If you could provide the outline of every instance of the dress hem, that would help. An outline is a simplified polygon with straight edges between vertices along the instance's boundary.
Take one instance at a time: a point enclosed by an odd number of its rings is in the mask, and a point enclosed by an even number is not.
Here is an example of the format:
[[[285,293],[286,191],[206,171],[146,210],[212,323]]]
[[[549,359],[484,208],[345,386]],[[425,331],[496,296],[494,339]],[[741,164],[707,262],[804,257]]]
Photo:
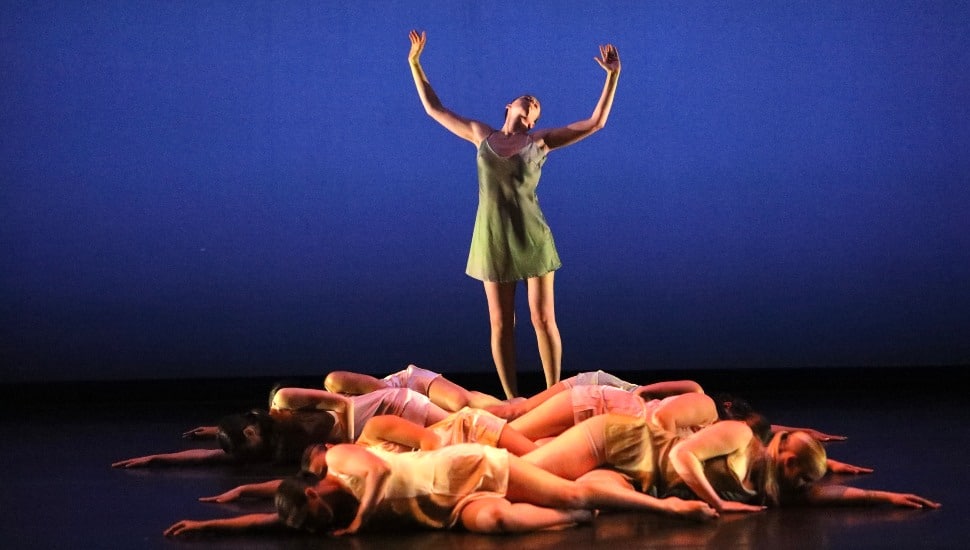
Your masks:
[[[540,277],[546,274],[556,271],[562,267],[562,263],[557,266],[537,274],[531,274],[525,275],[519,278],[505,279],[493,279],[481,277],[473,274],[466,271],[465,274],[474,279],[485,282],[508,283],[522,281],[532,278]]]

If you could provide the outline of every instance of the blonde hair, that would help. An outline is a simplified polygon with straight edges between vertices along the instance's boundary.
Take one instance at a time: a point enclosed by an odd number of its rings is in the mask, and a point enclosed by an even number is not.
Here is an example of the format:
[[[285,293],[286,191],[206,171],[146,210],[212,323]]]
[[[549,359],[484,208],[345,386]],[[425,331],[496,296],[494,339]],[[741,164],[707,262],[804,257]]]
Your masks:
[[[783,462],[780,457],[783,452],[790,452],[794,454],[801,469],[814,478],[821,478],[827,472],[827,455],[825,449],[820,442],[804,431],[780,431],[774,434],[765,450],[769,466],[765,469],[764,494],[767,502],[771,505],[778,506],[781,502],[784,489],[780,480]]]

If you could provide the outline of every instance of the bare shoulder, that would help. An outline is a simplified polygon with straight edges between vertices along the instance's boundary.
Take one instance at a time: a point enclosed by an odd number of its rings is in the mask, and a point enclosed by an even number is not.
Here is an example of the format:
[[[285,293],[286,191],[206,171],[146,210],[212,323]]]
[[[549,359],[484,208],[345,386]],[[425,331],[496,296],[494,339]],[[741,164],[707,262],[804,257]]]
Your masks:
[[[547,138],[554,129],[541,129],[539,130],[534,130],[529,133],[531,139],[534,145],[542,151],[547,152],[553,149],[547,141]]]
[[[486,140],[489,136],[495,132],[496,130],[487,124],[475,120],[470,121],[470,126],[472,137],[473,138],[469,140],[477,147],[481,146],[482,142]]]

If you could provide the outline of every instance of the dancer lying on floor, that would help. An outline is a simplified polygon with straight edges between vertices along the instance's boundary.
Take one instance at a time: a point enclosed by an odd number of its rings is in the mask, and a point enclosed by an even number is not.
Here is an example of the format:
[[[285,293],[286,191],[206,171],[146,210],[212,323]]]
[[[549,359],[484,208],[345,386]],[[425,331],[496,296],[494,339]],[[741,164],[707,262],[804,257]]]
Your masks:
[[[704,521],[718,516],[706,503],[675,498],[658,499],[609,480],[591,478],[573,481],[562,479],[501,449],[472,443],[464,443],[427,451],[395,453],[380,448],[349,444],[336,445],[323,454],[318,474],[307,471],[283,481],[276,493],[277,514],[249,514],[232,518],[177,522],[164,532],[168,536],[200,531],[234,532],[273,527],[281,523],[291,528],[342,535],[353,534],[368,525],[396,528],[403,526],[439,529],[462,527],[473,532],[493,534],[523,532],[565,527],[592,520],[595,509],[658,512],[678,517]]]
[[[389,415],[374,416],[365,425],[356,442],[360,446],[377,447],[394,452],[406,452],[420,450],[430,450],[461,443],[476,443],[508,450],[511,454],[519,456],[535,449],[537,445],[506,425],[506,421],[482,410],[465,408],[426,428],[400,417]],[[227,503],[244,498],[272,498],[282,479],[274,479],[268,481],[241,485],[219,495],[199,498],[203,502]],[[301,463],[301,469],[319,472],[322,458],[328,446],[324,444],[314,444],[305,449]]]
[[[649,420],[668,432],[685,436],[720,419],[735,419],[747,421],[754,431],[767,442],[771,436],[773,426],[738,399],[735,407],[724,409],[721,403],[716,401],[705,393],[691,392],[645,401],[638,395],[614,386],[580,385],[572,384],[570,389],[549,394],[538,405],[510,422],[509,426],[529,438],[538,441],[561,434],[565,430],[595,415],[613,413]],[[871,468],[858,466],[827,458],[828,470],[834,473],[859,474],[872,472]]]
[[[786,504],[829,505],[870,505],[882,503],[915,508],[938,508],[939,504],[915,495],[816,483],[827,472],[826,453],[822,444],[805,432],[776,432],[766,446],[745,422],[732,420],[717,421],[686,437],[679,436],[646,419],[614,414],[605,414],[592,417],[567,430],[522,458],[565,479],[575,479],[594,469],[608,466],[623,474],[641,490],[660,495],[702,499],[720,512],[749,512]]]
[[[530,411],[558,393],[567,392],[575,387],[584,386],[610,386],[640,396],[645,400],[658,399],[674,395],[689,393],[704,393],[703,388],[696,382],[692,380],[684,380],[664,381],[643,385],[634,384],[602,370],[582,372],[562,380],[542,391],[530,397],[487,407],[489,411],[501,417],[512,420]]]
[[[211,449],[195,449],[137,457],[114,462],[112,467],[127,468],[156,465],[203,464],[221,464],[235,462],[260,462],[297,463],[308,445],[316,443],[352,443],[367,420],[375,416],[387,414],[399,416],[423,426],[443,420],[450,414],[431,402],[428,397],[407,389],[384,389],[357,396],[348,396],[315,389],[286,387],[277,389],[272,393],[270,411],[254,410],[243,414],[224,417],[216,428],[196,428],[193,432],[215,433],[220,447]]]
[[[602,370],[583,372],[562,381],[526,399],[487,407],[490,412],[511,421],[538,407],[557,394],[570,391],[574,388],[589,385],[609,386],[638,395],[645,400],[661,399],[675,395],[691,393],[706,393],[701,385],[693,380],[679,380],[663,381],[642,385],[629,382]],[[746,416],[755,422],[757,413],[743,399],[724,393],[714,395],[715,400],[718,405],[719,413],[732,410],[732,399],[738,406],[733,408],[733,414],[721,415],[720,419],[742,419]],[[805,431],[820,441],[826,442],[847,440],[845,436],[825,433],[812,428],[770,424],[770,431]]]
[[[446,378],[442,374],[410,364],[404,369],[380,378],[357,372],[345,371],[333,371],[324,378],[323,386],[327,392],[348,396],[356,396],[388,389],[407,389],[425,396],[435,405],[448,412],[454,412],[466,407],[482,408],[501,406],[504,402],[488,394],[467,389]],[[183,437],[187,439],[214,439],[218,433],[216,426],[200,426],[184,432]],[[279,382],[270,392],[270,410],[276,393],[284,384]]]
[[[411,364],[404,369],[381,378],[377,378],[363,373],[347,371],[334,371],[325,376],[324,385],[326,390],[347,395],[360,395],[381,389],[394,388],[407,388],[427,396],[434,403],[444,409],[453,412],[460,410],[465,407],[482,408],[501,405],[505,402],[491,395],[481,392],[467,389],[448,379],[444,375]]]
[[[649,417],[655,422],[672,432],[684,431],[689,432],[717,421],[718,415],[716,404],[708,394],[694,392],[678,394],[660,399],[645,400],[639,395],[610,385],[576,385],[567,390],[558,392],[549,396],[532,409],[509,422],[510,426],[530,439],[537,441],[556,436],[576,424],[593,416],[609,413],[623,414],[628,416],[645,419]]]

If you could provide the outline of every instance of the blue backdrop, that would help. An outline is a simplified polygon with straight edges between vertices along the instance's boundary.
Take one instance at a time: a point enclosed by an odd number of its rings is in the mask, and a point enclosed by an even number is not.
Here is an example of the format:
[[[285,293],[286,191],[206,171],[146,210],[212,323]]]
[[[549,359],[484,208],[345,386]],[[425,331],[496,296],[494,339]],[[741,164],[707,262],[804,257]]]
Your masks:
[[[492,371],[484,292],[463,270],[477,201],[474,149],[427,118],[417,98],[406,61],[411,27],[429,32],[423,65],[446,106],[498,127],[507,101],[528,92],[542,100],[541,126],[562,125],[590,115],[605,75],[593,59],[601,43],[615,43],[624,64],[613,112],[604,131],[550,155],[538,193],[565,265],[556,276],[557,314],[564,341],[564,370],[969,364],[970,360],[970,6],[967,2],[869,1],[741,2],[565,2],[71,1],[7,0],[0,5],[0,92],[2,381],[25,381],[312,374],[338,368],[390,373],[411,361],[439,371]],[[519,297],[520,370],[539,370],[523,289]]]

